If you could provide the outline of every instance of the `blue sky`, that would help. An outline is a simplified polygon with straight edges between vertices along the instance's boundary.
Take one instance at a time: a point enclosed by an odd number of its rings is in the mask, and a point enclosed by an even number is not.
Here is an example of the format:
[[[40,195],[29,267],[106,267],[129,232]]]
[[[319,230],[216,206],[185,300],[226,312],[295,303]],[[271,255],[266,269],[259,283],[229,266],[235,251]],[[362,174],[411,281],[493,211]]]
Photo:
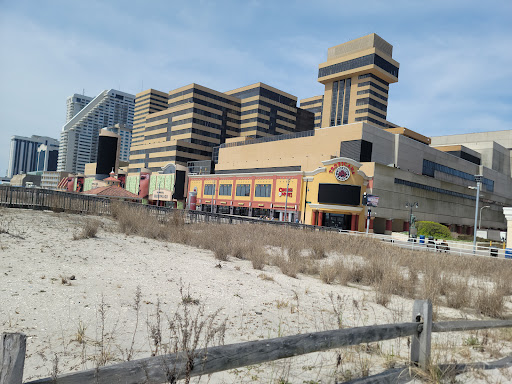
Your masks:
[[[323,94],[323,86],[316,81],[319,64],[325,61],[329,47],[375,32],[394,46],[393,57],[401,64],[399,82],[390,86],[388,120],[429,136],[482,131],[512,129],[512,1],[391,1],[232,1],[120,1],[0,0],[0,174],[4,175],[7,169],[10,137],[14,135],[29,136],[35,134],[58,138],[65,120],[66,98],[85,89],[85,95],[94,96],[104,89],[114,88],[133,93],[149,88],[167,91],[194,82],[223,92],[260,81],[302,98]]]

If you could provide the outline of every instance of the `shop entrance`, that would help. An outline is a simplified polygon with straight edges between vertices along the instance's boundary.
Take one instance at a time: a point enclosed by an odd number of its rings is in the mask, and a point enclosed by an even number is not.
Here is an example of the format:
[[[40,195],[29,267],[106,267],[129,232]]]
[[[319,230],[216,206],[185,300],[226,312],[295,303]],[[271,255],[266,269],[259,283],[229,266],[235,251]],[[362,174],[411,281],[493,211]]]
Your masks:
[[[323,221],[322,225],[328,227],[332,227],[341,229],[346,230],[351,230],[351,216],[353,215],[347,214],[342,214],[324,213],[322,222]]]

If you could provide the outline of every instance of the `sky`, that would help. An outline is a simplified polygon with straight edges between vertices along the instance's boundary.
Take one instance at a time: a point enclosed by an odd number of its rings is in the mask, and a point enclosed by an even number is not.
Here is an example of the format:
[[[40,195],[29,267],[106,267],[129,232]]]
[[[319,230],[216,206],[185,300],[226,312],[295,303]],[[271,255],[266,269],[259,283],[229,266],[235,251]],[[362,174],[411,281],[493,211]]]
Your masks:
[[[376,33],[394,46],[393,58],[400,63],[399,82],[390,86],[387,120],[428,136],[512,129],[512,1],[434,0],[299,1],[261,0],[206,1],[190,0],[116,1],[0,0],[0,176],[7,170],[11,136],[41,135],[59,139],[66,113],[66,98],[77,92],[93,97],[103,90],[112,88],[135,94],[150,87],[166,92],[193,82],[220,91],[226,91],[261,81],[301,98],[323,94],[323,85],[317,82],[318,65],[326,61],[328,48],[371,33]]]

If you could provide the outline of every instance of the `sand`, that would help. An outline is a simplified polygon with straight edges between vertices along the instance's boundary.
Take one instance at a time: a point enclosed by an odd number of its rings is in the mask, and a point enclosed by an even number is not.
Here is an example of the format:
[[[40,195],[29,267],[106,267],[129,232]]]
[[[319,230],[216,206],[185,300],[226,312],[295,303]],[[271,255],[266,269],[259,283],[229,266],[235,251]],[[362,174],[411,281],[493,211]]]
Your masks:
[[[254,270],[250,262],[234,259],[224,262],[214,259],[212,252],[187,246],[120,234],[115,223],[108,218],[98,218],[103,223],[96,238],[72,240],[87,217],[62,213],[9,209],[0,209],[0,233],[0,254],[0,324],[2,332],[23,332],[28,336],[24,381],[50,376],[55,370],[55,355],[58,359],[56,366],[59,373],[95,368],[101,353],[99,342],[103,338],[103,354],[110,364],[125,360],[131,345],[136,323],[136,312],[133,307],[135,294],[139,286],[142,294],[138,326],[135,336],[133,358],[149,357],[154,347],[148,330],[156,323],[155,309],[159,300],[162,320],[163,345],[169,341],[166,318],[182,308],[182,294],[199,301],[199,305],[189,304],[188,308],[194,313],[202,305],[206,316],[218,311],[217,324],[226,319],[225,344],[338,328],[338,321],[334,309],[342,310],[342,326],[347,327],[407,321],[411,318],[412,300],[394,297],[387,308],[375,303],[375,294],[367,287],[328,285],[313,277],[301,275],[296,278],[285,276],[275,267],[265,267],[263,271]],[[364,347],[355,347],[304,356],[256,366],[242,368],[202,378],[200,382],[279,382],[334,382],[336,377],[346,379],[366,373],[373,374],[383,371],[385,366],[405,364],[409,352],[407,337]],[[433,355],[440,361],[492,361],[511,353],[512,343],[491,339],[492,348],[477,349],[463,344],[472,335],[482,341],[481,333],[437,334],[432,342],[437,349]],[[512,369],[464,374],[459,380],[475,382],[509,382],[512,378]],[[479,318],[474,315],[442,307],[439,312],[440,319]]]

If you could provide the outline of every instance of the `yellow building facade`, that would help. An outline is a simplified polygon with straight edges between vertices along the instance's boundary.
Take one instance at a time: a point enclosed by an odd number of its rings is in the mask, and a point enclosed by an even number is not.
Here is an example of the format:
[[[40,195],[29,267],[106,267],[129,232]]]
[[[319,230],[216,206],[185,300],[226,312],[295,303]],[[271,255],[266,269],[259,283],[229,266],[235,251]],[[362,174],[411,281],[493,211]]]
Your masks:
[[[320,162],[315,169],[304,171],[246,173],[232,173],[205,175],[189,175],[189,191],[197,194],[197,209],[209,212],[238,215],[266,219],[286,221],[333,227],[345,230],[364,231],[366,209],[362,204],[362,199],[368,185],[369,179],[360,169],[362,164],[350,158],[335,158]]]

